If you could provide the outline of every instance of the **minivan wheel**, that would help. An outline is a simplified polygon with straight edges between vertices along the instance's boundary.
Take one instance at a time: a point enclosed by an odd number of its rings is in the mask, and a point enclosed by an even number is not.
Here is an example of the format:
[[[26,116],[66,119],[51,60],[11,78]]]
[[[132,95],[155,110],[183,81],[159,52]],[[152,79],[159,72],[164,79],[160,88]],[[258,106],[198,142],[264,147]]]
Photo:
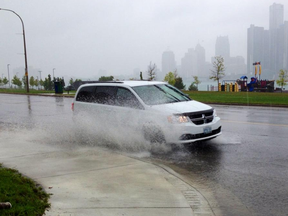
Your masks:
[[[158,128],[154,126],[147,127],[147,126],[143,128],[144,134],[144,136],[145,140],[146,140],[152,143],[161,143],[161,144],[166,142],[165,139],[165,137],[162,131]]]

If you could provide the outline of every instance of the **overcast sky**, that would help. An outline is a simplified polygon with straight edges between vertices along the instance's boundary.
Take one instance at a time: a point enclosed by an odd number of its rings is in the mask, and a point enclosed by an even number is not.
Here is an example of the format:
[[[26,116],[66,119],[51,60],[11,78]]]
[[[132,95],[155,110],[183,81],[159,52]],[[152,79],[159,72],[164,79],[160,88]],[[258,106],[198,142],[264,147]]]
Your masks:
[[[92,78],[101,75],[130,75],[136,67],[145,72],[150,61],[156,64],[161,71],[161,54],[168,49],[174,52],[177,64],[181,64],[181,59],[189,48],[195,48],[198,42],[206,49],[206,61],[210,61],[211,57],[215,54],[215,43],[217,36],[229,36],[231,56],[243,56],[246,60],[247,34],[247,28],[252,24],[268,29],[269,23],[269,6],[276,2],[284,5],[284,20],[288,20],[288,0],[235,0],[231,1],[223,0],[149,0],[142,1],[134,0],[27,0],[0,0],[0,8],[11,9],[18,13],[22,18],[25,24],[28,64],[36,70],[42,70],[42,78],[55,71],[55,76],[72,76],[78,78]],[[22,28],[19,18],[12,13],[0,10],[0,73],[7,77],[7,64],[10,64],[10,74],[18,72],[18,76],[25,75],[23,71],[17,71],[19,67],[24,67]],[[99,74],[99,70],[105,70],[108,74]]]

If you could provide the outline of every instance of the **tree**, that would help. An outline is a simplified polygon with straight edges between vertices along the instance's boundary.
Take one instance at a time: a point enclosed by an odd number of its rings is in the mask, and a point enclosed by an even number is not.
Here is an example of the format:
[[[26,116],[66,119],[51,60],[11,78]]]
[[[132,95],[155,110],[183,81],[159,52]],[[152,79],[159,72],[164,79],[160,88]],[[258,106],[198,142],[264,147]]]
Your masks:
[[[175,82],[174,87],[178,88],[180,90],[184,90],[186,86],[183,84],[183,81],[181,77],[177,77],[175,80]]]
[[[49,74],[47,79],[46,77],[43,83],[43,84],[45,90],[50,90],[50,91],[54,89],[54,87],[53,83],[51,79],[51,75]]]
[[[287,70],[285,70],[281,69],[279,73],[279,78],[280,79],[276,80],[277,85],[281,86],[281,93],[283,89],[283,87],[287,85],[287,81],[288,75]]]
[[[168,75],[167,73],[164,79],[164,81],[168,82],[169,84],[174,86],[175,82],[175,77],[173,72],[169,72]]]
[[[25,74],[22,78],[22,84],[24,84],[24,88],[26,89],[26,77]]]
[[[198,78],[198,76],[193,76],[194,80],[189,87],[189,89],[187,90],[192,91],[198,91],[198,84],[200,84],[201,83]]]
[[[34,85],[36,88],[37,86],[39,91],[39,81],[40,80],[36,79],[34,81]],[[31,84],[30,83],[30,85],[31,85]]]
[[[72,85],[74,82],[73,78],[72,78],[69,80],[69,84]]]
[[[211,70],[212,74],[209,78],[214,80],[215,82],[216,80],[218,85],[220,79],[224,77],[225,75],[224,70],[225,72],[224,59],[222,56],[215,56],[215,60],[212,65],[213,65],[213,70]]]
[[[41,78],[41,80],[39,80],[40,89],[42,89],[43,85],[44,87],[44,82]]]
[[[198,90],[198,86],[201,82],[200,80],[199,82],[198,76],[193,76],[194,80],[195,85],[196,84]]]
[[[114,77],[112,76],[101,76],[99,79],[99,81],[113,81]]]
[[[195,83],[196,82],[192,82],[188,89],[190,91],[198,91],[198,89]]]
[[[153,65],[152,62],[150,62],[150,66],[149,64],[147,72],[148,76],[148,80],[150,81],[155,80],[156,76],[156,73],[157,67],[155,63]]]
[[[2,81],[4,85],[6,85],[10,82],[9,81],[5,76]]]
[[[29,82],[31,87],[33,88],[34,85],[35,87],[35,80],[33,76],[30,76]]]
[[[0,86],[3,82],[1,78],[0,77]]]
[[[22,83],[20,79],[21,78],[18,78],[15,74],[12,80],[12,84],[13,84],[19,87],[20,89],[22,85]]]

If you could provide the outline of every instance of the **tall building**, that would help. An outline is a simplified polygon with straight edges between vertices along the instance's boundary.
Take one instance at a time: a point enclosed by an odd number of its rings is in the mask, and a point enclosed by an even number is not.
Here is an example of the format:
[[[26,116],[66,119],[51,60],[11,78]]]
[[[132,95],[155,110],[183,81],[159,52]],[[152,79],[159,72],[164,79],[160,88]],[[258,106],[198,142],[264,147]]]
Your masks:
[[[199,44],[197,44],[195,48],[195,50],[197,57],[197,73],[199,77],[203,77],[206,76],[206,66],[205,55],[205,51],[204,47],[203,47]]]
[[[180,76],[182,76],[184,78],[191,78],[194,76],[196,76],[203,77],[207,75],[206,72],[205,52],[205,49],[199,44],[197,44],[195,48],[196,49],[192,48],[188,49],[188,52],[184,54],[186,55],[181,59],[181,67]]]
[[[183,78],[190,78],[198,75],[197,70],[197,55],[194,48],[190,48],[186,54],[185,52],[185,56],[181,59],[181,69],[180,76]]]
[[[269,11],[269,30],[274,30],[280,27],[281,24],[282,26],[284,19],[284,7],[283,5],[274,3],[274,4],[270,6]]]
[[[248,74],[253,74],[254,72],[254,68],[253,63],[256,62],[261,62],[263,68],[267,68],[268,66],[267,57],[266,53],[268,53],[268,48],[270,48],[266,45],[269,44],[267,40],[268,36],[268,31],[263,29],[265,28],[263,27],[259,27],[252,25],[251,24],[249,29],[248,27],[247,36],[247,70]]]
[[[215,56],[222,56],[226,62],[229,61],[230,55],[230,45],[228,36],[219,36],[218,38],[217,36],[215,47]]]
[[[262,27],[256,27],[252,25],[248,28],[247,41],[247,68],[248,72],[253,71],[253,62],[257,61],[261,62],[263,72],[261,76],[262,78],[273,79],[277,78],[280,69],[288,70],[288,56],[287,58],[288,50],[288,22],[286,21],[284,22],[284,5],[274,3],[269,9],[269,30],[266,30]]]
[[[279,63],[278,61],[279,55],[278,46],[277,44],[279,40],[279,31],[278,31],[280,26],[283,25],[284,17],[284,7],[283,5],[274,3],[274,4],[270,6],[269,11],[269,51],[270,57],[269,55],[270,62],[269,69],[273,71],[277,71],[279,67]]]
[[[173,52],[171,51],[165,51],[164,53],[163,51],[162,58],[162,72],[164,75],[170,72],[172,72],[176,70],[176,65],[175,56]]]
[[[225,75],[230,76],[231,79],[235,79],[236,78],[241,74],[241,75],[246,74],[246,67],[244,57],[239,56],[235,57],[231,57],[230,54],[230,45],[228,36],[218,36],[216,40],[215,49],[215,56],[222,56],[224,60],[225,71]],[[215,58],[212,58],[212,64],[215,60]]]

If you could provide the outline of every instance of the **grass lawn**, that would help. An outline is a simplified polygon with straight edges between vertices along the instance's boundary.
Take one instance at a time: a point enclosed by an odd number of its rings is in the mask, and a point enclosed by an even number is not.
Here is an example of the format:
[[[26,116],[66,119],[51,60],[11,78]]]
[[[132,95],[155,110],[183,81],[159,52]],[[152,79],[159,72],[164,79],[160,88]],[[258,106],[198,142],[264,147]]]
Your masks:
[[[49,194],[45,193],[41,187],[31,180],[21,175],[20,173],[13,169],[5,168],[0,164],[0,202],[9,202],[13,205],[11,209],[0,209],[0,215],[28,215],[30,216],[43,215],[46,209],[50,207],[50,205],[48,202]]]
[[[288,95],[287,93],[283,93],[259,92],[222,92],[200,91],[185,91],[185,93],[189,95],[191,98],[201,102],[208,103],[215,103],[231,105],[250,105],[271,106],[281,106],[288,107]]]

